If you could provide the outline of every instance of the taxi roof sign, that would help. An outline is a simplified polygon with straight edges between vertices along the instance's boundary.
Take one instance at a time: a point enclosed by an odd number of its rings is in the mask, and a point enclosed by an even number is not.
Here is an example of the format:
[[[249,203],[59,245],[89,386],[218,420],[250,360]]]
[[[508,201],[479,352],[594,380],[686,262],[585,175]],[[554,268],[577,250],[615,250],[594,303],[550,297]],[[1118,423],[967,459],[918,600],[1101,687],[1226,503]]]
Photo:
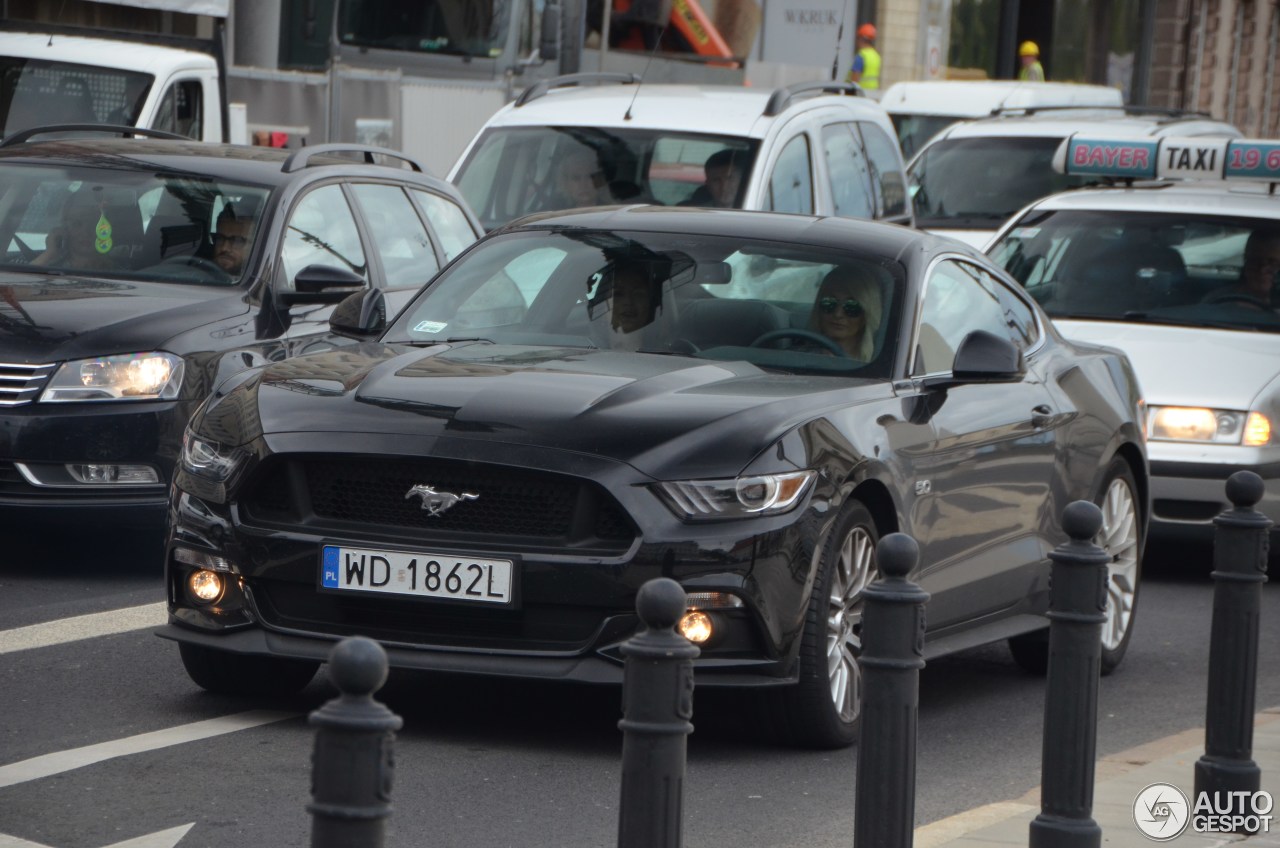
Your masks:
[[[1280,183],[1280,140],[1240,139],[1168,136],[1159,139],[1139,138],[1098,138],[1075,134],[1064,140],[1055,153],[1054,168],[1061,173],[1104,177],[1124,180],[1147,179],[1192,180],[1232,180],[1236,179]]]

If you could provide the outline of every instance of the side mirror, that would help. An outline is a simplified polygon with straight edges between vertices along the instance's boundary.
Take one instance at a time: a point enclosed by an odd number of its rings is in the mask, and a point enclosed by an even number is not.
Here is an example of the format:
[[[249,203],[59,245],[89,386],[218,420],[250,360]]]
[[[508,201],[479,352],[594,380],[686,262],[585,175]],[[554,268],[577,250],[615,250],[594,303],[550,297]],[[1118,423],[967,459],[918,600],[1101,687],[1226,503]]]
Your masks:
[[[942,388],[969,383],[1002,382],[1015,382],[1025,375],[1026,369],[1022,352],[1008,339],[983,330],[974,330],[965,336],[961,342],[954,358],[951,374],[925,380],[927,387]]]
[[[558,59],[559,53],[559,42],[561,23],[561,9],[559,3],[550,3],[543,8],[538,52],[541,61],[554,61]]]
[[[305,267],[294,277],[294,290],[279,291],[278,298],[282,305],[338,303],[355,291],[364,289],[367,283],[363,277],[347,269],[327,265],[313,264]]]
[[[358,340],[369,340],[380,334],[386,327],[386,304],[382,291],[377,289],[367,289],[349,295],[336,306],[329,320],[330,331],[337,335]]]

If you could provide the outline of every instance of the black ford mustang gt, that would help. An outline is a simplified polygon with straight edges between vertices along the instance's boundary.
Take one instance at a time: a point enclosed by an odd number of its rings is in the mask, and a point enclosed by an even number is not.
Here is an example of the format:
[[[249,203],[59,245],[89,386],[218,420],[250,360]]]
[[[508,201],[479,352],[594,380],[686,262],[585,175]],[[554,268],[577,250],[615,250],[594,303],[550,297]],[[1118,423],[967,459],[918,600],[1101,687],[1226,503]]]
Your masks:
[[[854,741],[858,724],[861,591],[873,577],[876,539],[897,530],[915,537],[922,553],[915,579],[929,591],[926,658],[1007,637],[1018,663],[1044,667],[1049,550],[1064,540],[1059,517],[1070,500],[1092,499],[1106,515],[1099,541],[1112,555],[1103,652],[1104,672],[1119,663],[1130,638],[1147,516],[1147,470],[1137,383],[1122,353],[1062,340],[1037,306],[984,257],[953,241],[890,225],[763,213],[635,207],[562,213],[525,220],[482,239],[439,275],[389,326],[377,292],[358,292],[335,310],[331,329],[366,342],[249,371],[223,383],[191,420],[171,501],[167,552],[168,638],[178,640],[186,669],[197,684],[214,691],[276,692],[305,686],[336,640],[358,632],[381,641],[395,667],[598,682],[621,680],[620,644],[636,631],[635,593],[650,577],[671,576],[687,589],[690,609],[679,626],[700,645],[697,684],[767,687],[771,721],[794,743],[830,747]]]

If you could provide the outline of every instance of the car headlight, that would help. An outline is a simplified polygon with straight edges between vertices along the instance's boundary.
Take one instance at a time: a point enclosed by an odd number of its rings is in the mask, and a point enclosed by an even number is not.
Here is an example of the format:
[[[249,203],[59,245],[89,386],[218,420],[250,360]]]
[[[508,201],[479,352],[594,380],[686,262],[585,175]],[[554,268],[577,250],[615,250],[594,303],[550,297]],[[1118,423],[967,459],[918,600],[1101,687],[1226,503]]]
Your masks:
[[[729,479],[661,482],[655,485],[655,489],[676,515],[687,520],[709,520],[735,518],[756,515],[776,515],[792,509],[808,490],[817,472],[807,470],[776,474],[747,476]]]
[[[184,434],[180,465],[183,470],[192,475],[211,482],[222,483],[228,481],[249,454],[240,448],[224,448],[216,443],[198,436],[188,429]]]
[[[1148,415],[1148,438],[1152,440],[1200,442],[1223,444],[1243,444],[1247,446],[1259,446],[1269,444],[1271,440],[1271,423],[1265,415],[1257,412],[1245,412],[1204,408],[1165,406],[1152,406]]]
[[[40,397],[41,402],[71,402],[172,399],[178,396],[184,372],[184,360],[180,357],[166,352],[144,352],[140,353],[108,356],[67,362],[59,368]]]

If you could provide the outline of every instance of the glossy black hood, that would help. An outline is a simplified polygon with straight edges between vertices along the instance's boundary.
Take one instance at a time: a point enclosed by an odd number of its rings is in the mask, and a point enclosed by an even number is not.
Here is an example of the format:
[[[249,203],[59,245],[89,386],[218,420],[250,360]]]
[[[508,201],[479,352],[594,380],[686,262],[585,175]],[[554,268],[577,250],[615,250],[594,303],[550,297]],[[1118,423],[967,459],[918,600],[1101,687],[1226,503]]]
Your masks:
[[[155,283],[97,278],[9,273],[0,275],[0,355],[5,361],[37,363],[161,348],[167,340],[196,327],[248,311],[244,291],[237,288]]]
[[[869,399],[887,394],[885,383],[768,373],[744,362],[716,362],[684,357],[573,349],[471,344],[417,348],[370,345],[299,358],[270,366],[210,409],[203,432],[239,435],[242,444],[259,435],[299,431],[395,434],[471,439],[572,451],[624,461],[650,474],[671,466],[693,469],[740,467],[792,428],[827,409],[856,401],[849,392],[866,392]],[[254,408],[257,420],[243,413]]]

